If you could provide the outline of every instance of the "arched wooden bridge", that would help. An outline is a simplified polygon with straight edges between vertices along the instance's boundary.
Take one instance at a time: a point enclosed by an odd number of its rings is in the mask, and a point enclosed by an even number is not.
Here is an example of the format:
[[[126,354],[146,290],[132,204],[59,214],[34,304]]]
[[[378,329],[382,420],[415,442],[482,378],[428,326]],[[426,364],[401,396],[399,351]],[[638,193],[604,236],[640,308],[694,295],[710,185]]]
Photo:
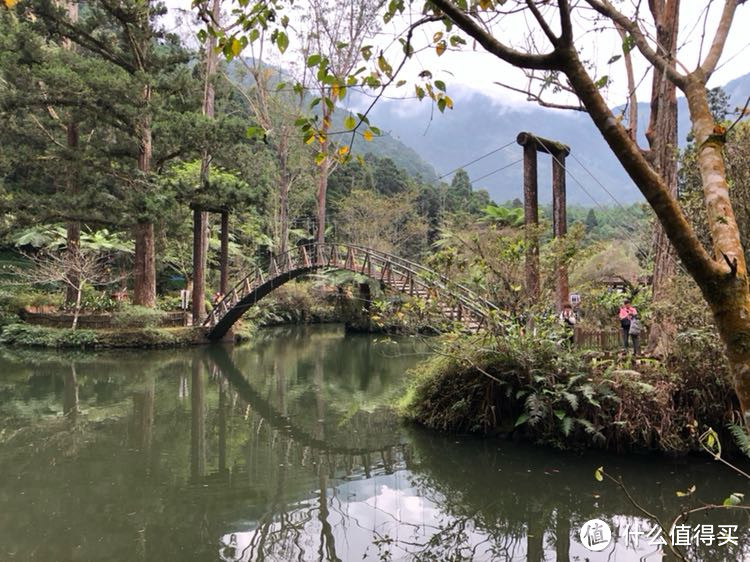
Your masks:
[[[337,269],[351,271],[379,281],[386,287],[413,296],[433,302],[442,315],[452,321],[461,323],[467,331],[475,332],[485,325],[491,311],[498,311],[497,307],[462,285],[452,282],[443,276],[425,267],[391,254],[351,244],[338,243],[300,245],[284,254],[271,258],[266,268],[259,267],[236,284],[210,313],[204,323],[209,339],[216,340],[222,338],[243,313],[276,288],[295,278],[319,269]]]

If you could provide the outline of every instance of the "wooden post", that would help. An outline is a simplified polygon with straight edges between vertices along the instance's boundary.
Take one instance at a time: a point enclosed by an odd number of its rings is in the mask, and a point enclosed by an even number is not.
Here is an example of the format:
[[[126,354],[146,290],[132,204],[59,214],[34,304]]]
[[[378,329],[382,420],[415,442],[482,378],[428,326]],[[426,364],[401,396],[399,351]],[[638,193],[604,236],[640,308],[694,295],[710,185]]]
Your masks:
[[[192,305],[192,312],[193,326],[198,325],[203,321],[205,312],[205,269],[203,268],[205,247],[203,242],[204,222],[205,215],[200,208],[193,208],[193,282]]]
[[[222,295],[226,295],[228,288],[228,211],[225,210],[221,212],[221,243],[220,266],[220,288],[219,290]]]
[[[539,250],[536,230],[538,226],[538,195],[537,172],[537,157],[536,148],[533,143],[524,145],[524,220],[528,245],[526,253],[525,273],[527,294],[530,299],[537,299],[539,295]]]
[[[566,195],[566,179],[565,160],[567,153],[563,151],[553,154],[552,173],[553,177],[552,181],[553,203],[553,234],[555,238],[564,238],[567,232]],[[557,264],[556,271],[556,294],[558,311],[562,310],[563,306],[569,303],[569,290],[567,269],[565,264],[561,261]]]
[[[538,226],[538,193],[537,170],[537,152],[549,153],[553,158],[553,230],[555,238],[564,236],[567,230],[566,215],[565,157],[570,153],[569,147],[562,143],[536,136],[527,132],[520,132],[517,137],[517,143],[524,147],[524,219],[529,245],[526,256],[526,288],[529,298],[536,300],[539,296],[539,248],[536,233],[531,238],[531,230]],[[569,300],[567,272],[564,267],[557,267],[556,298],[559,310]]]

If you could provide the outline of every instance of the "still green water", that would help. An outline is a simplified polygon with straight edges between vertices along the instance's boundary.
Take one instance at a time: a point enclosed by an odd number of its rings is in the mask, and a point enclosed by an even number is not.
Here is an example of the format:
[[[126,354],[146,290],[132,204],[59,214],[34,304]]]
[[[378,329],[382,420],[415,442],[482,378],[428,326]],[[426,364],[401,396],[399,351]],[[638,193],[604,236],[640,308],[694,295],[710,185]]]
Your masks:
[[[613,484],[595,482],[593,473],[597,465],[622,476],[635,500],[670,524],[685,502],[674,493],[696,485],[693,503],[721,501],[732,492],[747,492],[748,482],[710,460],[576,455],[501,440],[442,434],[400,425],[388,406],[402,391],[406,371],[425,357],[426,347],[413,338],[390,342],[368,335],[346,335],[340,326],[269,329],[250,345],[179,350],[65,354],[24,350],[0,350],[0,560],[22,561],[405,560],[662,560],[661,548],[637,530],[650,531],[652,526]],[[748,517],[727,510],[689,518],[701,542],[710,542],[690,550],[690,560],[744,560],[750,551]],[[612,541],[600,552],[586,550],[578,533],[582,523],[597,517],[612,527]],[[737,544],[719,544],[720,525],[736,525]]]

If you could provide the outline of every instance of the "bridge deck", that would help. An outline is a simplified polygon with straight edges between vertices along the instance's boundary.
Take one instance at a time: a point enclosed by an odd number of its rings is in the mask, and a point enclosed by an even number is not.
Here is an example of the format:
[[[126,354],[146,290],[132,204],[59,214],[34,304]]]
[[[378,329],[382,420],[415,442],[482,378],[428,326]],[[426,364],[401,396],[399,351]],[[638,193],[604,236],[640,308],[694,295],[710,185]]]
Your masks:
[[[387,287],[405,294],[433,302],[440,313],[449,320],[461,323],[467,331],[476,332],[484,326],[491,312],[498,310],[496,306],[464,286],[460,285],[421,265],[387,253],[351,244],[326,243],[302,245],[279,256],[272,257],[267,267],[259,267],[238,282],[210,313],[204,323],[210,339],[220,339],[242,315],[248,309],[273,290],[292,279],[319,269],[328,268],[347,270],[378,280]]]

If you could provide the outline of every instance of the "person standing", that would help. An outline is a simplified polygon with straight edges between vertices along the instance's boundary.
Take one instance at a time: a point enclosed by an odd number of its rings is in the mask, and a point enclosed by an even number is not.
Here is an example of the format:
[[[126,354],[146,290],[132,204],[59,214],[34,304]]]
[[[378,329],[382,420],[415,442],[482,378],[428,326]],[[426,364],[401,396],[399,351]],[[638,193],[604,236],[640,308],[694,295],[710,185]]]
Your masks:
[[[630,299],[626,298],[620,308],[618,313],[621,329],[624,350],[627,354],[629,347],[631,320],[633,317],[637,316],[637,309],[631,305]],[[634,343],[634,350],[637,354],[637,333]]]
[[[638,356],[640,351],[639,344],[639,337],[641,326],[637,313],[633,313],[630,317],[629,335],[632,343],[634,356]]]
[[[574,345],[575,335],[574,329],[577,320],[575,312],[570,304],[565,304],[559,316],[559,321],[566,329],[568,333],[567,339],[570,346]]]

